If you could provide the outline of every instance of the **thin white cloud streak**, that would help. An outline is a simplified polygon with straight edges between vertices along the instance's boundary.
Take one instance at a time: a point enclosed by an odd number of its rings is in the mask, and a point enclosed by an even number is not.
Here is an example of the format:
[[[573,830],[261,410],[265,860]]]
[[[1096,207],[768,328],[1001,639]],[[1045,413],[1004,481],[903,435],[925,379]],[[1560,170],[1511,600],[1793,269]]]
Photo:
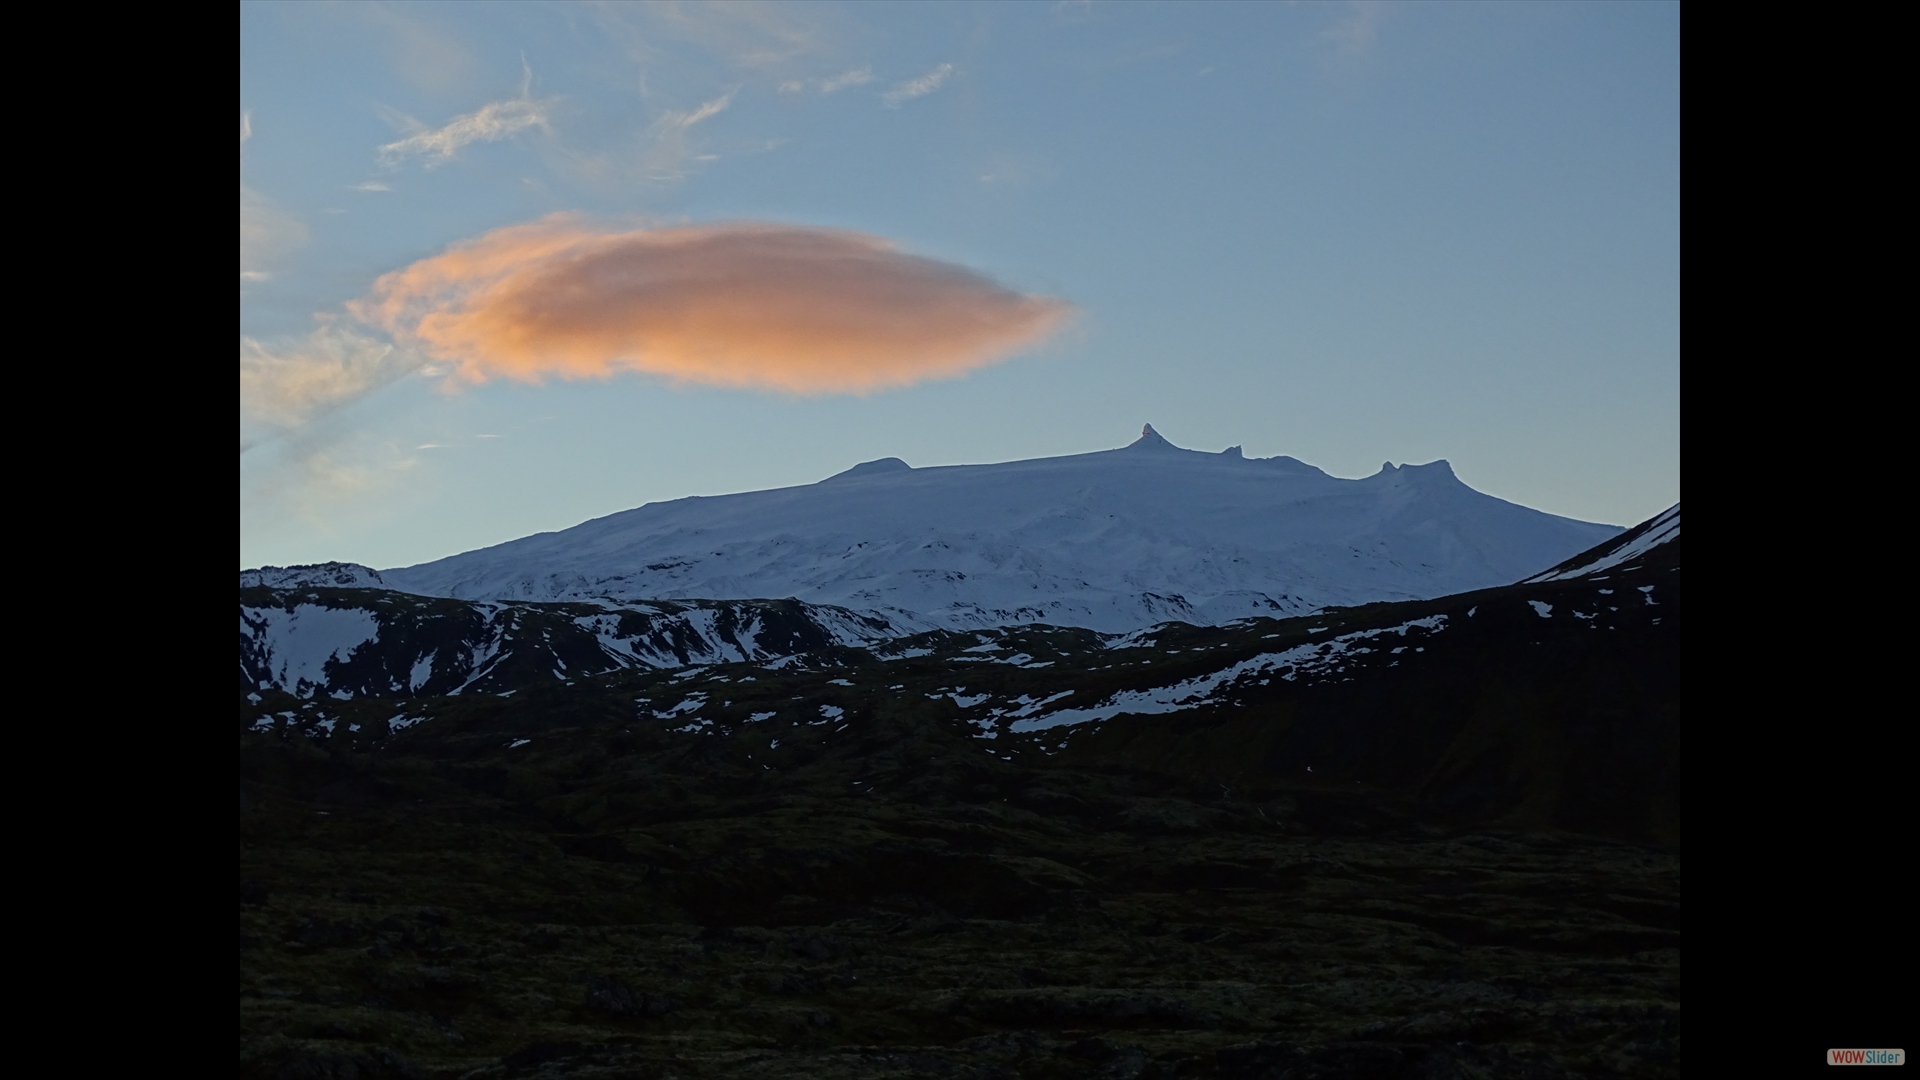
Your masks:
[[[687,129],[725,110],[730,103],[734,92],[730,91],[720,98],[702,104],[699,108],[688,114],[668,114],[667,125],[683,130]]]
[[[669,181],[685,178],[690,162],[714,160],[716,156],[698,153],[689,136],[693,128],[726,110],[737,92],[738,86],[690,111],[666,111],[649,128],[646,147],[639,164],[639,173],[648,180]]]
[[[477,142],[499,141],[536,127],[550,132],[550,101],[510,100],[490,103],[474,113],[456,118],[441,128],[422,131],[379,148],[380,157],[391,163],[409,156],[429,158],[429,166],[447,161],[464,146]]]
[[[849,87],[863,86],[876,80],[869,66],[849,70],[835,76],[810,80],[793,79],[782,83],[778,88],[778,93],[790,95],[804,93],[811,87],[817,93],[824,96],[831,95]]]
[[[950,63],[944,63],[921,77],[901,83],[883,94],[883,100],[888,107],[897,107],[903,102],[929,94],[938,89],[953,73],[955,67]]]
[[[250,139],[252,132],[250,120],[250,111],[243,111],[240,115],[240,135],[239,140],[241,144],[244,144]]]
[[[716,155],[702,151],[696,129],[729,108],[740,87],[736,86],[718,97],[690,109],[661,111],[637,137],[620,146],[591,153],[562,148],[561,158],[577,178],[606,189],[629,189],[635,180],[659,183],[674,183],[686,179],[696,164],[718,159]]]
[[[239,376],[241,404],[241,452],[305,426],[315,420],[425,367],[419,356],[385,341],[326,323],[304,340],[269,345],[245,336],[240,341]]]
[[[870,68],[863,68],[846,71],[840,75],[820,81],[818,90],[823,94],[831,94],[847,87],[865,85],[875,80]]]

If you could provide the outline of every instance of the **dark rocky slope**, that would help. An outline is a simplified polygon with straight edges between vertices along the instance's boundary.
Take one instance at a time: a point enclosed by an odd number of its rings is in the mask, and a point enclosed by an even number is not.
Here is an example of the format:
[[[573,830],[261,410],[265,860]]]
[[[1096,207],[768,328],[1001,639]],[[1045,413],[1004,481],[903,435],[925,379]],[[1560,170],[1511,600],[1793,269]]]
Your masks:
[[[925,635],[866,648],[828,646],[785,660],[571,676],[534,666],[496,692],[333,699],[244,689],[241,701],[242,1074],[255,1076],[1366,1077],[1678,1075],[1680,550],[1676,538],[1617,568],[1431,601],[1205,628],[1171,625],[1125,639],[1044,627]]]

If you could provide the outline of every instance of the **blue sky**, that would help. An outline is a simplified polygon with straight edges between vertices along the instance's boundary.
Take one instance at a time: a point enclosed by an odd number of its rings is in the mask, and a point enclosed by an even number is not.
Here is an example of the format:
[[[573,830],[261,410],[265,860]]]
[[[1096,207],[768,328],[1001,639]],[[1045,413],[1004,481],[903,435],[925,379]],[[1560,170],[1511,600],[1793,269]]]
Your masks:
[[[1180,446],[1295,456],[1343,477],[1443,457],[1476,489],[1581,519],[1631,525],[1678,500],[1678,6],[1664,3],[1066,3],[1012,4],[243,4],[241,9],[242,361],[241,565],[345,559],[385,568],[423,561],[663,499],[811,482],[863,460],[896,455],[917,466],[1009,460],[1123,446],[1147,422]],[[449,249],[559,223],[615,244],[754,228],[802,238],[873,237],[964,302],[1050,313],[953,345],[965,362],[904,368],[879,385],[768,383],[762,375],[679,368],[527,369],[465,355],[411,323],[367,318],[383,274],[443,266]]]

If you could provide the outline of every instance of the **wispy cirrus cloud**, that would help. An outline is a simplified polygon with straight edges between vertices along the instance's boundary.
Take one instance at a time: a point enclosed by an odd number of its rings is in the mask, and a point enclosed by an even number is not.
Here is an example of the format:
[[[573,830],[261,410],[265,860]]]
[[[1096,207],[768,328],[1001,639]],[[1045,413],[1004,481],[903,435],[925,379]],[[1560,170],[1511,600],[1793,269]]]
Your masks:
[[[440,127],[432,128],[404,116],[401,121],[414,129],[406,137],[379,147],[380,158],[390,166],[408,158],[423,158],[429,168],[448,161],[463,147],[476,142],[495,142],[537,128],[551,133],[551,111],[557,99],[534,100],[530,95],[533,75],[523,60],[523,77],[520,96],[514,99],[490,103],[475,112],[457,117]]]
[[[875,77],[869,67],[861,67],[830,77],[807,80],[791,79],[780,84],[777,91],[782,94],[800,94],[810,90],[822,95],[831,95],[849,87],[862,86],[874,81]]]
[[[882,99],[888,107],[897,107],[905,101],[924,96],[937,90],[954,72],[954,65],[950,63],[943,63],[931,71],[917,78],[900,83],[883,94]]]
[[[735,92],[730,90],[720,97],[704,103],[695,109],[684,112],[667,112],[655,126],[662,130],[671,130],[684,131],[720,113],[728,107]]]
[[[644,137],[645,145],[639,164],[639,174],[649,180],[668,181],[684,178],[691,162],[710,155],[699,154],[690,134],[695,127],[726,110],[737,92],[737,87],[690,110],[670,110],[662,113],[648,129]]]
[[[515,100],[488,103],[476,112],[456,118],[440,128],[422,130],[379,148],[382,159],[389,163],[396,163],[408,157],[426,158],[429,167],[450,160],[458,150],[471,143],[499,141],[533,128],[550,129],[550,110],[552,101]]]
[[[623,372],[643,372],[681,382],[801,393],[862,393],[963,374],[1035,345],[1064,323],[1074,309],[1061,299],[1017,293],[967,268],[901,252],[890,240],[851,231],[753,222],[621,231],[565,214],[499,230],[379,278],[370,295],[348,306],[354,315],[423,355],[448,364],[461,381],[603,378]]]
[[[865,85],[875,80],[870,68],[863,67],[844,72],[839,75],[817,81],[818,91],[823,94],[831,94],[848,87]]]
[[[269,343],[242,336],[240,344],[241,451],[308,425],[315,420],[423,368],[425,362],[416,354],[329,318],[306,339]]]

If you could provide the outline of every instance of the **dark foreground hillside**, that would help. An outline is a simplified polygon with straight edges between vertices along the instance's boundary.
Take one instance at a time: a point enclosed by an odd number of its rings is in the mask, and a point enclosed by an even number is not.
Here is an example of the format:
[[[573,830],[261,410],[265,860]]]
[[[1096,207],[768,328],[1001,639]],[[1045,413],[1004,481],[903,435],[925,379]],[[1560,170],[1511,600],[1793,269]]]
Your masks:
[[[246,1077],[1413,1077],[1677,1075],[1679,1070],[1678,541],[1659,557],[1604,575],[1298,619],[1164,630],[1122,643],[1049,627],[908,639],[881,652],[827,649],[790,662],[534,679],[508,693],[398,700],[241,700],[241,1074]],[[1084,707],[1087,722],[1046,727],[1047,708]]]

